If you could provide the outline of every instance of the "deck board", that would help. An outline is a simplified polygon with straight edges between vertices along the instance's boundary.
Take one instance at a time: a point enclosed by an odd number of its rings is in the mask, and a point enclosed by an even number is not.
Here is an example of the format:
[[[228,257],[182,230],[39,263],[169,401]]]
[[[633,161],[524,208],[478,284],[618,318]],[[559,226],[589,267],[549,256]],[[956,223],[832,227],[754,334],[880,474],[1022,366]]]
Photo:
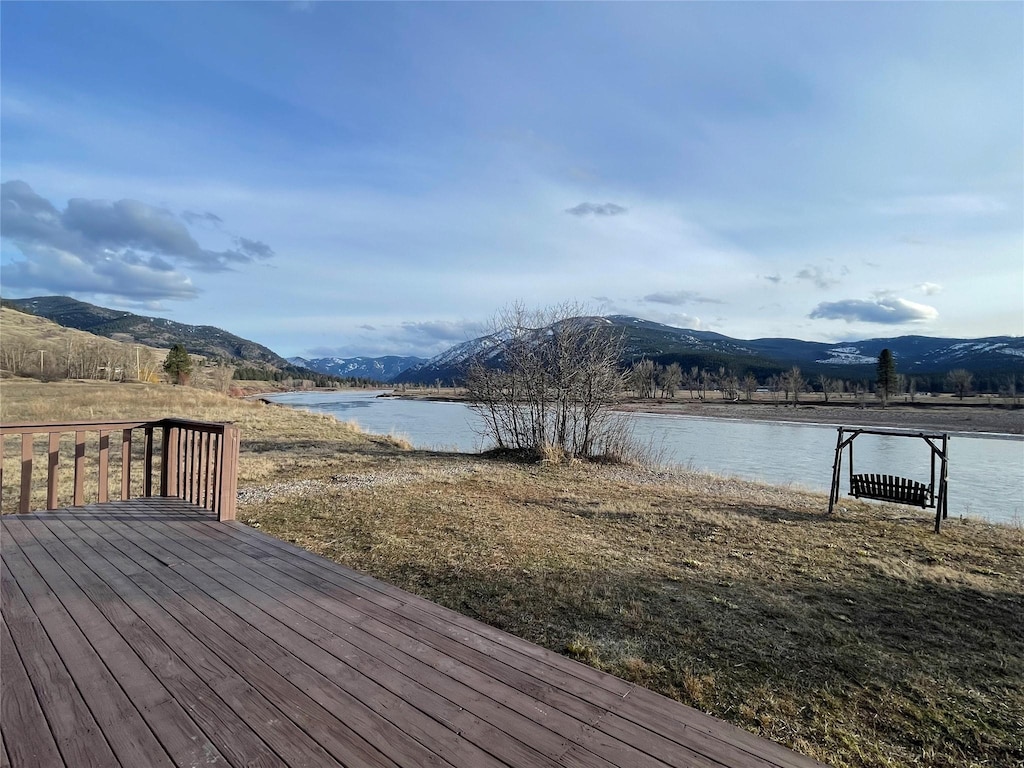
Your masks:
[[[3,518],[2,695],[0,765],[69,765],[466,766],[578,766],[584,768],[684,766],[781,768],[821,765],[783,747],[240,524],[222,521],[178,499],[145,499]]]

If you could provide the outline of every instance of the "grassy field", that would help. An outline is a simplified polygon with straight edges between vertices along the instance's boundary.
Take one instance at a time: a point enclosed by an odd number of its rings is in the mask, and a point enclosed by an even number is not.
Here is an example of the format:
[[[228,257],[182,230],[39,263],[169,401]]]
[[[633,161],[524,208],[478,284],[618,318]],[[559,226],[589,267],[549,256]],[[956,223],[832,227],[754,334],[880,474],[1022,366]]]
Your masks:
[[[182,388],[117,385],[4,383],[0,387],[3,421],[176,415],[237,422],[242,430],[241,520],[476,618],[661,692],[837,766],[1024,766],[1024,530],[951,519],[937,537],[926,512],[849,501],[835,517],[825,516],[825,496],[707,475],[584,465],[513,464],[476,457],[408,451],[391,438],[372,438],[329,418]]]

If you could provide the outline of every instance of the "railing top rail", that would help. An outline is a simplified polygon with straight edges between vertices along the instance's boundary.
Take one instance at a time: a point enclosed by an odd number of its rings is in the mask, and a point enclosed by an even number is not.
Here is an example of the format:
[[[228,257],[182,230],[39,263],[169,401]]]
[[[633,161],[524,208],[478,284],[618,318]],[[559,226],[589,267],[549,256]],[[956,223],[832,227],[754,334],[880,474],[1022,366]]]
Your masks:
[[[61,422],[0,424],[0,434],[50,433],[55,432],[131,429],[150,426],[157,426],[162,422],[159,420],[117,420],[113,421],[75,421]]]
[[[162,427],[166,426],[181,427],[203,431],[220,432],[231,423],[201,421],[174,417],[160,419],[136,420],[87,421],[0,424],[0,435],[39,434],[78,431],[111,431],[119,429],[132,429],[148,427]]]
[[[169,417],[156,422],[161,425],[184,427],[201,430],[216,431],[222,431],[225,426],[233,426],[233,422],[213,422],[175,417]]]

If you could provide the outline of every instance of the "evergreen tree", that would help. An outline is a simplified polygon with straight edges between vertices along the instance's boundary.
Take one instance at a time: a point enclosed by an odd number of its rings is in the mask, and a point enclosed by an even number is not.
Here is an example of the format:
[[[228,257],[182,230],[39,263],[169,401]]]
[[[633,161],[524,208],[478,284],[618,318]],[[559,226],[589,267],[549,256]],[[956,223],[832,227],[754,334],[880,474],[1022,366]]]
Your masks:
[[[877,365],[877,376],[876,380],[877,388],[877,393],[882,402],[883,408],[886,406],[889,396],[897,392],[897,376],[894,358],[890,350],[887,348],[882,350],[878,358]]]
[[[181,384],[186,384],[193,367],[192,361],[185,347],[181,343],[176,343],[168,353],[163,365],[164,370],[168,373],[174,383]]]

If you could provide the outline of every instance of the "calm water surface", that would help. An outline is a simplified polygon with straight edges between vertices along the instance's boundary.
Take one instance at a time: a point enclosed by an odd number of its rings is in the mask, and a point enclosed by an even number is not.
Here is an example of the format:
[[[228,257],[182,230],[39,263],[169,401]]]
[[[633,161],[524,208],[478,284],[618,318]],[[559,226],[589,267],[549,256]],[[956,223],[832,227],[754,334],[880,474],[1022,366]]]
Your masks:
[[[836,438],[836,427],[797,423],[765,422],[650,414],[629,414],[636,436],[658,449],[666,461],[699,470],[828,492]],[[294,393],[275,395],[272,399],[283,404],[333,415],[342,421],[356,421],[366,432],[401,435],[418,448],[475,452],[488,447],[479,433],[480,423],[475,413],[464,404],[377,397],[379,390],[354,392]],[[982,436],[954,432],[950,441],[949,516],[970,515],[1008,522],[1024,523],[1024,439],[1017,436]],[[901,475],[928,483],[930,451],[924,441],[863,435],[856,439],[856,471]]]

